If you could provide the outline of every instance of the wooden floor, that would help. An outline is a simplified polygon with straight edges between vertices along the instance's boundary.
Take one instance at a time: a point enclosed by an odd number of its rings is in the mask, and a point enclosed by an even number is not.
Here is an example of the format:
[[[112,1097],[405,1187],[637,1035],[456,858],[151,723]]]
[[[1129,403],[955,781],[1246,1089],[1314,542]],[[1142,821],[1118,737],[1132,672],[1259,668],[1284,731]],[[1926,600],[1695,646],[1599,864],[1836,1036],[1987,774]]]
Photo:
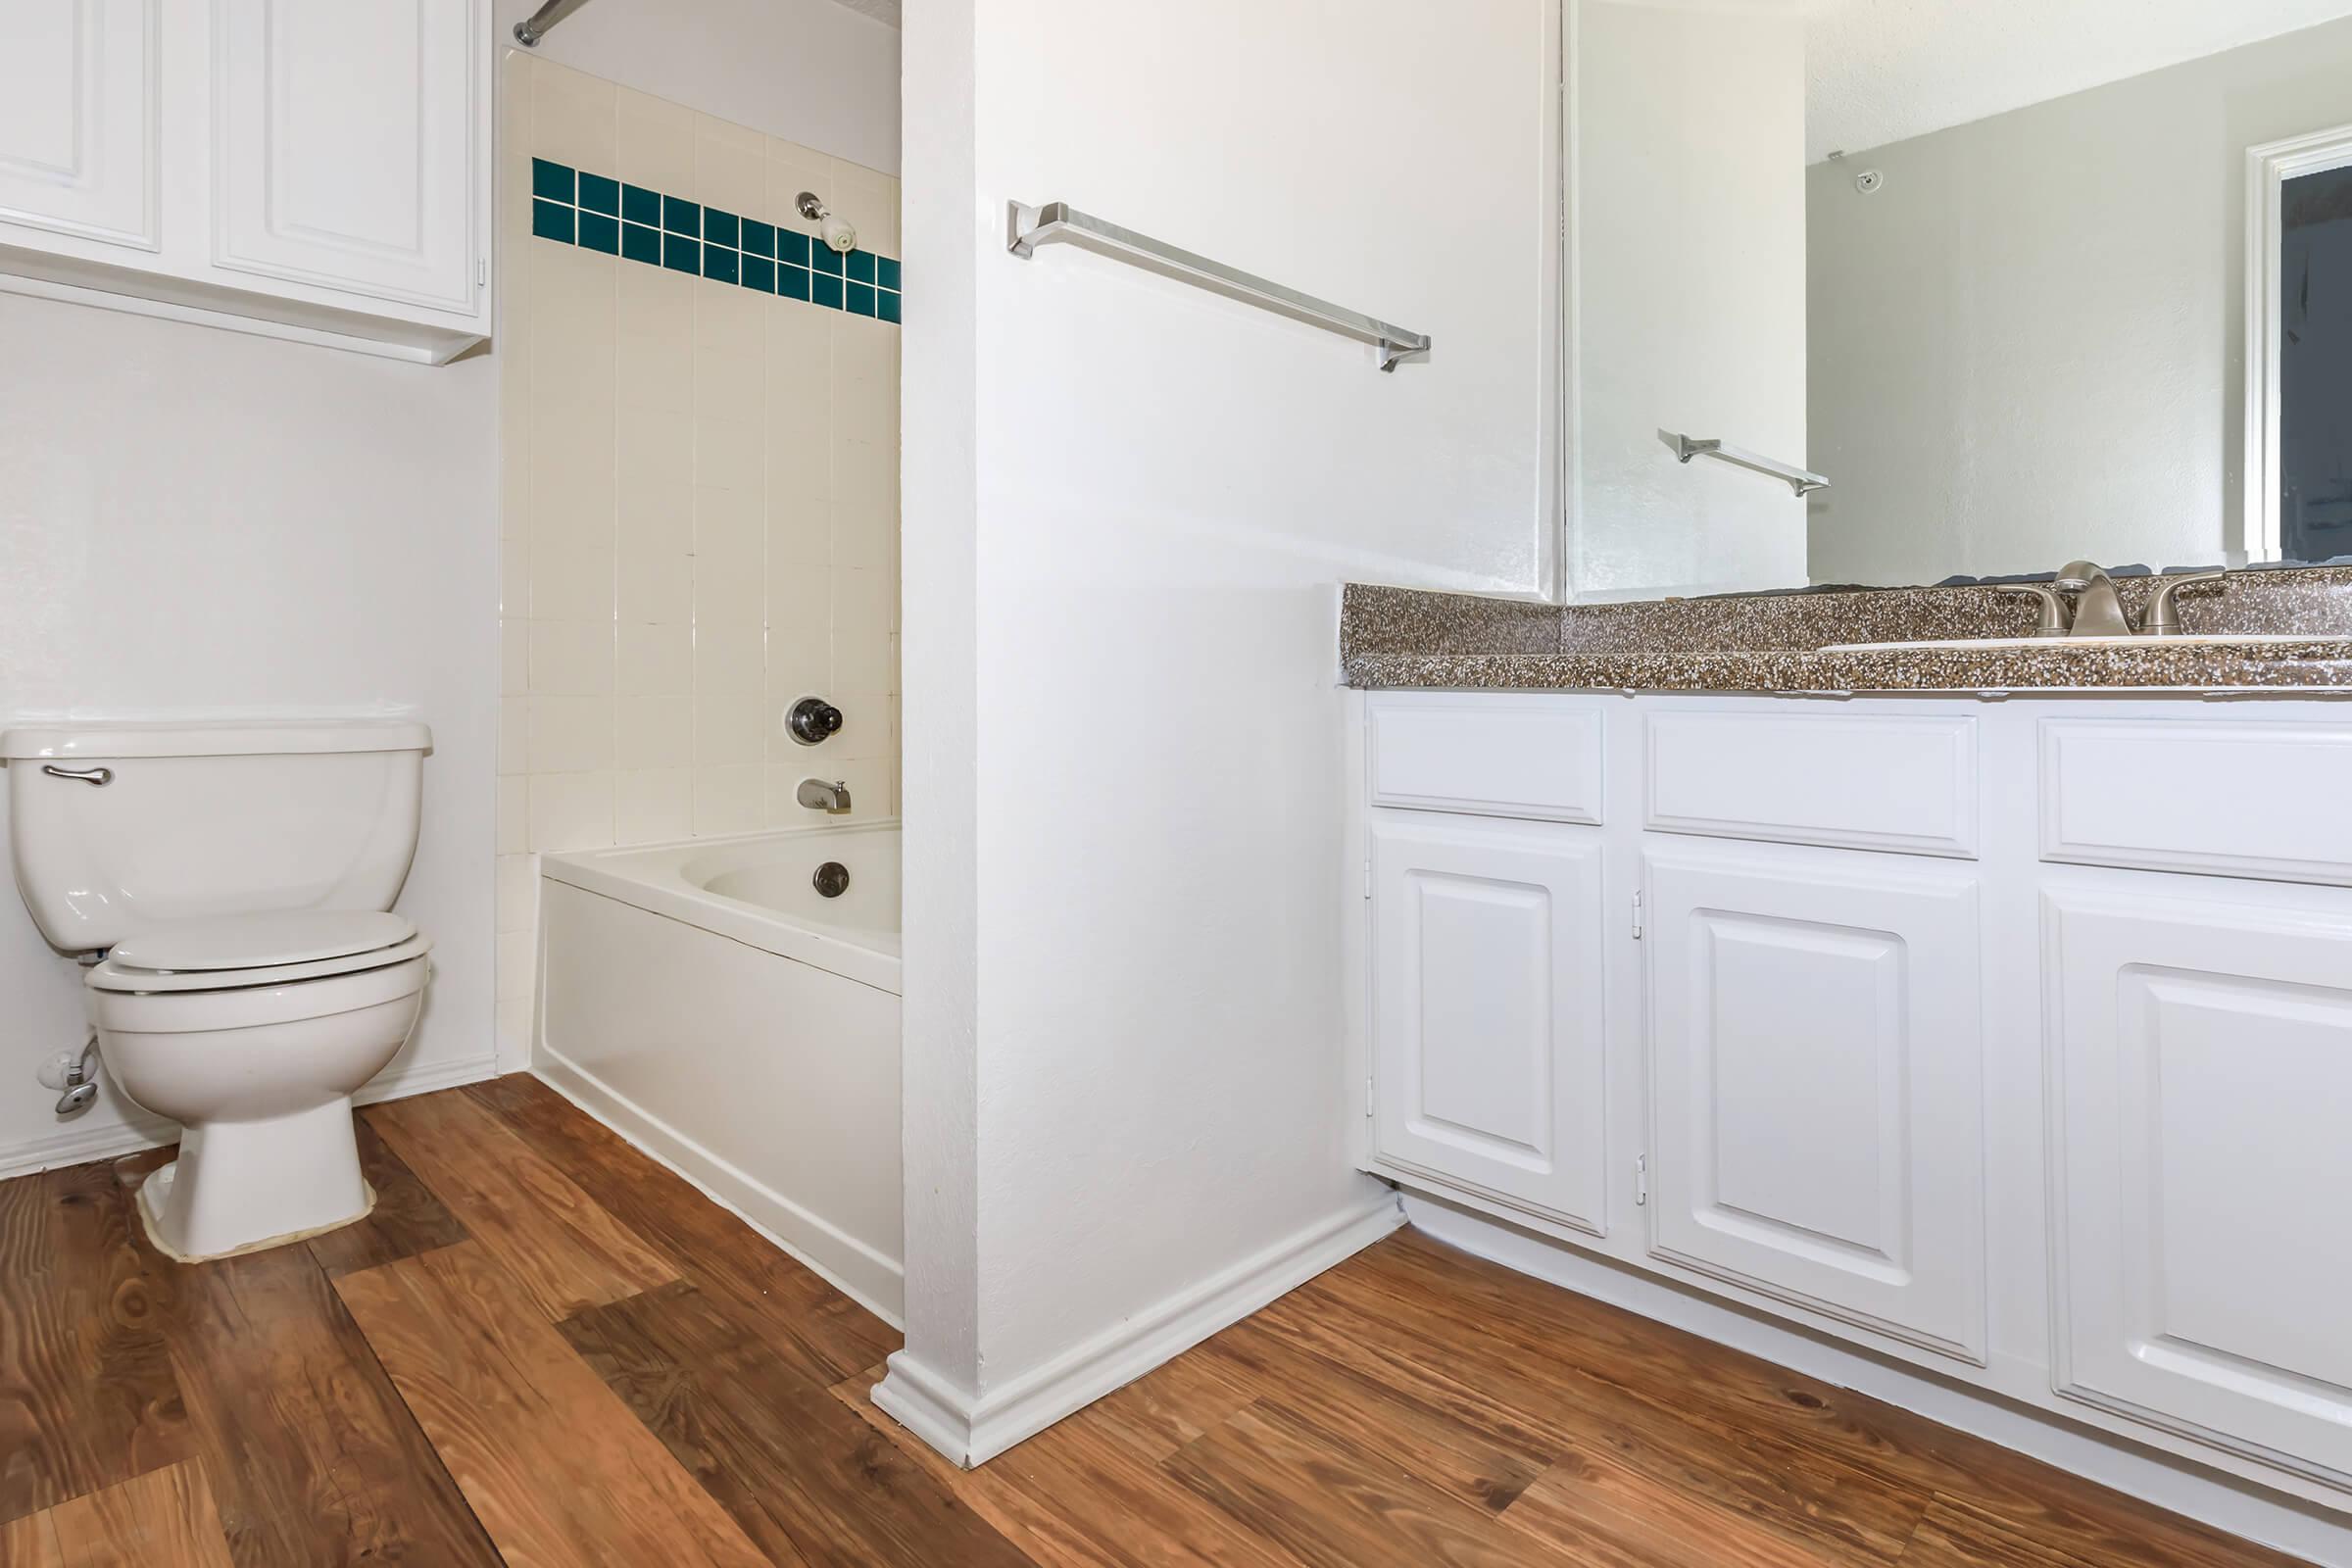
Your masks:
[[[895,1334],[533,1080],[518,1077],[368,1109],[361,1138],[380,1206],[368,1221],[306,1244],[205,1266],[173,1265],[145,1244],[128,1200],[161,1153],[0,1183],[0,1564],[481,1564],[1170,1565],[1556,1564],[1764,1568],[1802,1564],[2187,1565],[2204,1568],[2285,1562],[1898,1411],[1399,1234],[1145,1379],[970,1475],[939,1461],[865,1402]]]

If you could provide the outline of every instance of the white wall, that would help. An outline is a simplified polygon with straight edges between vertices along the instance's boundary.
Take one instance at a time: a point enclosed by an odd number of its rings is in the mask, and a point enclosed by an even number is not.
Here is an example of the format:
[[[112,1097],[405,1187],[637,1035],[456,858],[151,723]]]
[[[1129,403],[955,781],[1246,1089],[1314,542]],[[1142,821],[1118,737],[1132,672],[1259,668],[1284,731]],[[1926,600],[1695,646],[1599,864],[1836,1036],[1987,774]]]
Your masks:
[[[496,382],[490,359],[427,368],[65,304],[0,296],[0,721],[24,715],[156,716],[248,710],[414,713],[432,725],[420,848],[399,906],[435,940],[434,975],[420,1031],[387,1081],[481,1075],[492,1050],[491,777],[497,687],[494,627]],[[47,949],[12,891],[0,911],[0,1170],[123,1146],[124,1102],[110,1086],[89,1112],[60,1123],[31,1073],[51,1052],[78,1048],[85,1034],[79,970]]]
[[[895,175],[900,159],[899,33],[884,24],[829,0],[593,0],[548,32],[532,54],[647,93],[686,104],[719,118]],[[497,39],[511,43],[513,26],[537,9],[538,0],[496,0]]]
[[[907,270],[922,293],[905,338],[909,1355],[951,1403],[1006,1398],[1263,1251],[1381,1199],[1348,1164],[1341,1024],[1342,722],[1334,685],[1336,584],[1350,577],[1533,594],[1550,571],[1543,515],[1552,61],[1545,0],[1483,0],[1438,8],[1410,0],[1213,0],[1184,8],[1103,7],[1081,0],[919,0],[908,9]],[[1379,375],[1369,347],[1066,245],[1022,262],[1004,249],[1007,199],[1057,200],[1435,336],[1431,359]]]
[[[2241,536],[2243,152],[2250,145],[2352,122],[2352,21],[2337,22],[1816,167],[1809,173],[1812,463],[1835,486],[1813,497],[1809,571],[1814,582],[1911,583],[1944,576],[2049,570],[2073,557],[2159,565],[2217,564]],[[1867,167],[1886,175],[1882,191],[1862,197],[1852,181]]]

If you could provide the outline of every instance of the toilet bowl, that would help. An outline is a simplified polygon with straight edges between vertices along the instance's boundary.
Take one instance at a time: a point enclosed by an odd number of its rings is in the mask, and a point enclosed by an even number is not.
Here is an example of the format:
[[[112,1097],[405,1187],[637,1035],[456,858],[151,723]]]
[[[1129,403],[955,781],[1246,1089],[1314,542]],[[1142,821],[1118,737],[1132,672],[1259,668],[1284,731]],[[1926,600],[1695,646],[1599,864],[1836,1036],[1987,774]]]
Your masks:
[[[71,722],[0,730],[0,762],[9,768],[8,827],[18,888],[49,947],[87,965],[87,1002],[100,1054],[120,1095],[183,1127],[178,1157],[146,1180],[139,1209],[159,1248],[196,1261],[293,1241],[361,1218],[373,1203],[358,1160],[351,1097],[400,1053],[421,1014],[429,941],[392,909],[418,843],[421,760],[431,744],[424,725],[396,718]]]
[[[183,1127],[179,1156],[147,1178],[139,1208],[158,1247],[187,1261],[272,1246],[351,1222],[373,1205],[359,1165],[350,1096],[386,1065],[410,1037],[421,1008],[429,944],[403,918],[378,912],[306,911],[302,914],[176,922],[128,937],[87,974],[88,1000],[102,1058],[119,1089],[137,1104]]]

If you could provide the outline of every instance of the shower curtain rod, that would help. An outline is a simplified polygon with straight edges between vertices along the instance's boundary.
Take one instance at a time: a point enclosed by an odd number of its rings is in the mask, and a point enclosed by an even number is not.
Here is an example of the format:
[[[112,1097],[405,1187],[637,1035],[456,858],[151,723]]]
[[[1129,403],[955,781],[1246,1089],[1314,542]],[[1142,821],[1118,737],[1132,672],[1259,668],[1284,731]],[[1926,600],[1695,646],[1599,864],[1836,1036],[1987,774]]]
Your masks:
[[[526,48],[536,47],[546,33],[585,4],[588,0],[547,0],[529,18],[516,24],[513,35],[520,45]]]

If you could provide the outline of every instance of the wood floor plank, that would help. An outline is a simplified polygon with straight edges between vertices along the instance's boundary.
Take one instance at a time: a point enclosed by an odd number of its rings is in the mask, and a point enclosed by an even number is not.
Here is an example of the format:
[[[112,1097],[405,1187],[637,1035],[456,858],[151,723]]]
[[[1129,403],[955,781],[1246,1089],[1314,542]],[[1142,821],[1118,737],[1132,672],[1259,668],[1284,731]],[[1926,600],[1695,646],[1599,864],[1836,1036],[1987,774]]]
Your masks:
[[[479,1241],[471,1241],[340,1277],[335,1286],[493,1541],[510,1563],[554,1568],[574,1564],[710,1564],[716,1568],[747,1568],[768,1561],[538,1312],[536,1302]]]
[[[1817,1568],[1824,1564],[1890,1563],[1900,1544],[1884,1551],[1823,1537],[1808,1541],[1717,1504],[1706,1482],[1687,1489],[1581,1450],[1561,1457],[1512,1501],[1499,1517],[1505,1526],[1552,1547],[1585,1568]]]
[[[202,1465],[192,1460],[178,1462],[58,1505],[39,1517],[50,1528],[49,1556],[32,1559],[70,1568],[234,1568]],[[0,1568],[14,1561],[4,1541],[0,1541]]]
[[[850,1568],[854,1565],[967,1565],[971,1568],[1027,1568],[1028,1558],[930,1474],[868,1427],[824,1389],[799,1384],[800,1369],[691,1285],[679,1284],[574,1315],[562,1326],[573,1348],[636,1413],[675,1458],[774,1560]]]
[[[193,1447],[164,1331],[173,1307],[170,1264],[158,1265],[134,1244],[135,1215],[109,1163],[98,1161],[0,1183],[0,1521],[29,1514],[190,1456]]]
[[[62,1545],[58,1541],[53,1510],[45,1510],[0,1523],[0,1568],[66,1568]]]
[[[1946,1497],[1933,1498],[1911,1543],[1898,1560],[1900,1568],[2102,1568],[2102,1562],[2079,1556],[2052,1544],[2034,1540],[2021,1530],[1975,1511]]]
[[[557,1321],[582,1308],[627,1297],[676,1279],[678,1270],[496,1117],[464,1093],[446,1092],[369,1106],[363,1116],[515,1282],[546,1321]]]
[[[676,1272],[747,1324],[755,1324],[818,1385],[827,1387],[884,1359],[904,1343],[898,1333],[679,1177],[652,1160],[529,1074],[515,1074],[470,1086],[466,1092],[500,1118],[602,1205],[668,1257]]]
[[[363,1220],[308,1240],[309,1250],[330,1277],[374,1266],[466,1240],[469,1234],[439,1199],[392,1150],[374,1126],[363,1115],[355,1125],[364,1175],[375,1194],[375,1206]]]
[[[437,1453],[306,1248],[293,1246],[182,1269],[183,1309],[171,1346],[224,1533],[239,1564],[309,1568],[323,1564],[387,1561],[488,1566],[498,1559]]]
[[[1258,1396],[1229,1375],[1229,1369],[1211,1357],[1187,1353],[1120,1389],[1079,1413],[1149,1459],[1158,1461],[1208,1432]]]
[[[1902,1547],[1925,1506],[1925,1490],[1821,1452],[1798,1438],[1726,1420],[1698,1393],[1674,1387],[1629,1388],[1589,1373],[1575,1342],[1515,1342],[1482,1317],[1473,1335],[1436,1299],[1380,1289],[1357,1295],[1348,1279],[1326,1278],[1328,1289],[1288,1298],[1244,1325],[1353,1369],[1361,1397],[1378,1403],[1387,1390],[1446,1412],[1527,1451],[1573,1462],[1572,1473],[1624,1470],[1678,1491],[1696,1494],[1738,1520],[1756,1523],[1794,1542],[1828,1551],[1842,1545],[1864,1560],[1878,1561]]]
[[[1168,1459],[1170,1473],[1261,1540],[1274,1542],[1300,1561],[1321,1568],[1364,1568],[1392,1563],[1399,1568],[1508,1568],[1572,1560],[1524,1534],[1497,1528],[1492,1516],[1276,1402],[1260,1401],[1236,1414]]]
[[[1410,1356],[1443,1358],[1459,1353],[1461,1336],[1446,1327],[1471,1315],[1481,1331],[1474,1358],[1497,1365],[1516,1386],[1544,1388],[1569,1398],[1597,1380],[1622,1389],[1686,1425],[1708,1426],[1756,1450],[1801,1455],[1806,1472],[1836,1478],[1822,1463],[1878,1477],[1893,1492],[1925,1498],[1938,1494],[2022,1524],[2029,1536],[2098,1561],[2130,1562],[2140,1568],[2287,1568],[2294,1561],[1919,1416],[1457,1251],[1408,1229],[1387,1239],[1276,1304],[1277,1312],[1312,1313],[1321,1301],[1354,1305],[1360,1325]],[[1842,1516],[1841,1489],[1829,1497],[1828,1519]]]

